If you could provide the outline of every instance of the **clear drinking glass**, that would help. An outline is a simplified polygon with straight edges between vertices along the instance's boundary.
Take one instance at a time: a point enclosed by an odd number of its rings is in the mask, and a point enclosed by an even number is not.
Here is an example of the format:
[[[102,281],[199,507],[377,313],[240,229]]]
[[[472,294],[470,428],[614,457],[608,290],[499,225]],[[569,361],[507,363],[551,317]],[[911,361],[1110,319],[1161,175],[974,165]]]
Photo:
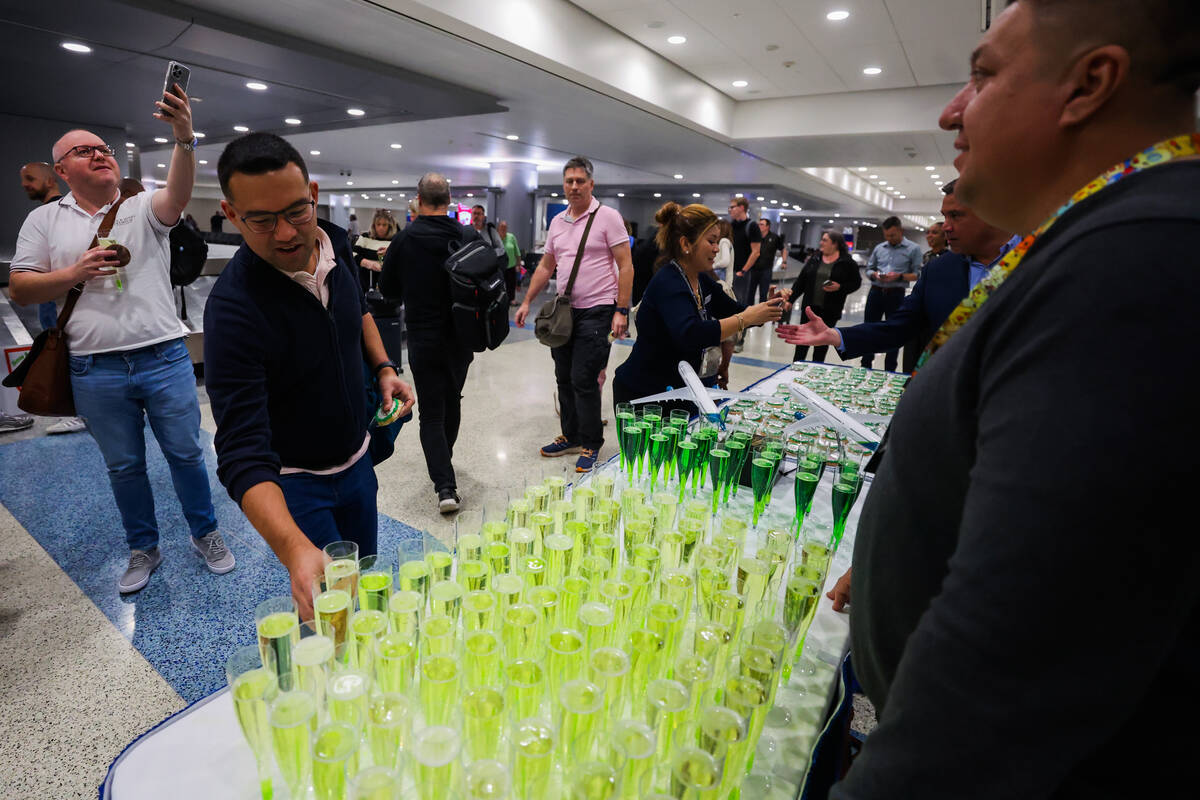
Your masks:
[[[254,615],[259,647],[264,663],[269,659],[275,667],[279,687],[283,691],[290,691],[293,687],[292,647],[300,640],[299,619],[294,601],[291,596],[270,598],[262,602],[256,607]]]
[[[390,692],[374,694],[369,700],[366,719],[366,738],[375,766],[387,766],[396,770],[398,775],[402,767],[402,753],[409,746],[415,715],[414,703],[406,696]]]
[[[226,662],[226,674],[238,722],[255,759],[261,796],[265,800],[271,800],[273,793],[270,764],[271,731],[268,719],[269,708],[278,692],[278,681],[271,650],[264,653],[256,644],[238,648]]]

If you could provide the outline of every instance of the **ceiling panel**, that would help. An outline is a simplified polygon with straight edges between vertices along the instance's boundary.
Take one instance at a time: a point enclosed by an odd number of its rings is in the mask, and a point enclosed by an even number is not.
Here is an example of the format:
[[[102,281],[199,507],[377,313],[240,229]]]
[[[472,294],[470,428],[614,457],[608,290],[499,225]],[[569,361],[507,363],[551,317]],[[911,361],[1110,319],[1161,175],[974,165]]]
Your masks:
[[[899,43],[893,43],[844,48],[828,56],[832,66],[849,90],[873,90],[901,88],[915,86],[916,82],[903,49]],[[868,67],[877,67],[883,70],[881,74],[870,76],[864,74],[863,70]]]
[[[775,0],[781,9],[816,47],[826,54],[834,52],[841,48],[871,44],[894,43],[900,40],[887,8],[882,0]],[[826,19],[826,14],[835,9],[849,11],[851,15],[848,19],[834,22]]]

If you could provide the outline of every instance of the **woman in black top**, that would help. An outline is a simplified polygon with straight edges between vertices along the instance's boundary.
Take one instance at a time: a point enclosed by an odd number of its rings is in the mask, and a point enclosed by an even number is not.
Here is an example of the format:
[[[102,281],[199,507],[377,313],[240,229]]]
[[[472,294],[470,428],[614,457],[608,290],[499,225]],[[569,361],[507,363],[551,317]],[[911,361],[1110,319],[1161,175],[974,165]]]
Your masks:
[[[377,251],[357,245],[357,237],[355,237],[353,252],[356,264],[359,268],[359,279],[364,291],[370,289],[377,281],[377,275],[380,271],[386,248]],[[371,239],[390,242],[399,230],[398,224],[391,212],[385,209],[376,209],[370,230],[363,235]]]
[[[858,266],[850,256],[843,235],[827,229],[822,235],[818,249],[808,260],[791,288],[788,298],[792,304],[799,303],[801,310],[801,323],[808,321],[807,307],[811,306],[814,312],[830,327],[834,327],[841,317],[846,297],[860,288],[862,279]],[[795,349],[794,361],[802,361],[807,358],[808,346],[797,345]],[[827,351],[827,346],[814,347],[813,361],[824,362]]]
[[[645,289],[636,317],[638,337],[627,360],[616,370],[612,384],[615,404],[683,385],[677,363],[688,361],[706,386],[715,385],[721,340],[745,328],[781,319],[782,297],[747,308],[726,295],[712,274],[713,262],[719,250],[718,218],[710,209],[697,203],[684,207],[670,201],[661,208],[655,218],[660,226],[655,239],[660,252],[657,271]]]

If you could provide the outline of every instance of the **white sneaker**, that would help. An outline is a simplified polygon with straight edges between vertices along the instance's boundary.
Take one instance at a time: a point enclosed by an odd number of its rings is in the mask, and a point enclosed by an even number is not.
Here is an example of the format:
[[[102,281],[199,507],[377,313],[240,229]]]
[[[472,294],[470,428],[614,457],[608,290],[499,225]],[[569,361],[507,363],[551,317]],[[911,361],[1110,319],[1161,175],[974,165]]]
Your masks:
[[[49,426],[46,430],[47,435],[54,435],[72,433],[86,430],[86,424],[80,417],[66,417],[60,421]]]

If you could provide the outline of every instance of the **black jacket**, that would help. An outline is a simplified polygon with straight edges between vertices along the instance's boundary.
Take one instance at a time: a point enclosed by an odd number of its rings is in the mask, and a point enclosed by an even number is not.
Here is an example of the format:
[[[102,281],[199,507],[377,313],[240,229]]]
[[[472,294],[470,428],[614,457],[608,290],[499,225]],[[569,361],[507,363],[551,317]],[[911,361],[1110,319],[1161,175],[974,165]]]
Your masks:
[[[205,383],[216,423],[217,476],[239,505],[246,490],[263,481],[277,481],[281,465],[316,470],[344,464],[362,445],[368,424],[362,346],[362,318],[366,310],[354,271],[353,259],[345,230],[319,219],[334,246],[338,266],[326,277],[331,299],[327,310],[311,293],[262,260],[243,244],[224,268],[207,300],[204,316]]]
[[[860,288],[862,280],[858,265],[847,255],[841,257],[833,263],[830,279],[840,284],[841,288],[836,292],[826,292],[820,307],[823,319],[835,321],[841,317],[846,297]],[[802,308],[812,303],[811,299],[814,295],[816,278],[821,264],[821,255],[819,251],[808,259],[794,282],[791,290],[793,303],[799,302]]]
[[[420,215],[394,237],[383,262],[379,291],[387,298],[402,300],[405,307],[405,323],[408,330],[418,334],[432,334],[452,338],[454,330],[451,314],[451,297],[450,278],[443,265],[450,250],[478,236],[474,229],[448,216]]]
[[[911,381],[891,424],[889,445],[864,504],[854,547],[851,628],[854,668],[868,696],[879,706],[879,721],[845,779],[830,795],[837,800],[910,797],[983,800],[1166,797],[1192,793],[1196,739],[1178,721],[1200,718],[1200,694],[1194,690],[1200,647],[1200,548],[1193,502],[1197,476],[1194,443],[1200,436],[1190,371],[1200,320],[1191,290],[1200,242],[1200,161],[1157,166],[1125,179],[1073,207],[1033,245],[1023,263]]]

